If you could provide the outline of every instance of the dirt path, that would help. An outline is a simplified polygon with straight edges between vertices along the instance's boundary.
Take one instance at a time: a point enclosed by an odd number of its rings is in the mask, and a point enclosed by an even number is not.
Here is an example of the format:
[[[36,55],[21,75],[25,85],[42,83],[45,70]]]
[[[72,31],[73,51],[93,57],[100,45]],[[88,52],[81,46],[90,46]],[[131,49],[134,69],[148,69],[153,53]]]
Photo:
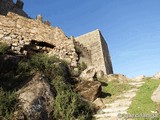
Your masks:
[[[135,87],[128,91],[123,92],[123,94],[122,94],[118,96],[117,95],[117,100],[113,102],[108,104],[109,103],[107,103],[105,108],[99,111],[98,112],[96,115],[93,116],[97,119],[95,120],[122,120],[121,115],[123,114],[127,114],[127,110],[131,104],[133,98],[136,94],[137,91],[139,87],[143,85],[144,82],[139,80],[133,80],[128,83],[132,85],[134,86],[135,86]]]

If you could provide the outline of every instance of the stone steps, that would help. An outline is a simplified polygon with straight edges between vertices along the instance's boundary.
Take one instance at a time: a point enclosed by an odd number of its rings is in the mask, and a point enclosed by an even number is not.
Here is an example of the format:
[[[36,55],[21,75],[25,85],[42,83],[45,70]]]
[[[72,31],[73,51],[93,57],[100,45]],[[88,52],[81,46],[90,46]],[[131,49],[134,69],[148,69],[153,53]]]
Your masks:
[[[122,95],[117,96],[117,100],[112,102],[113,103],[105,104],[106,106],[105,108],[99,111],[98,112],[96,115],[93,116],[97,119],[95,120],[122,120],[124,119],[117,116],[120,114],[127,114],[127,111],[132,102],[132,99],[136,96],[136,92],[137,92],[139,87],[143,85],[146,82],[140,81],[132,81],[128,84],[135,86],[135,87],[130,90],[126,91],[123,92]]]

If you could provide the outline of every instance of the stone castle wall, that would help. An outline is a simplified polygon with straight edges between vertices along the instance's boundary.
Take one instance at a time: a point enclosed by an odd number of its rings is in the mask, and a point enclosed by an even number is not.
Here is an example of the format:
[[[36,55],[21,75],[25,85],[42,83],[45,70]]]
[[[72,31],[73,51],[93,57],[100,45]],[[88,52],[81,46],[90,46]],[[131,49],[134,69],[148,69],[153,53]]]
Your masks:
[[[60,28],[51,26],[49,22],[47,21],[43,22],[43,17],[38,15],[36,19],[30,19],[27,14],[23,11],[23,1],[19,0],[15,3],[11,0],[0,0],[0,42],[5,42],[9,44],[14,52],[19,54],[23,54],[27,55],[30,51],[29,49],[32,49],[34,51],[44,51],[50,55],[55,55],[61,59],[63,59],[69,62],[71,67],[75,68],[76,66],[77,68],[77,62],[81,62],[80,63],[84,62],[89,66],[93,66],[98,70],[102,70],[105,74],[109,74],[113,73],[112,65],[109,53],[108,47],[104,39],[99,30],[96,30],[86,34],[78,37],[74,39],[73,37],[69,38],[68,38]],[[81,52],[78,56],[75,47],[79,47],[79,48]]]
[[[112,66],[111,62],[108,48],[107,44],[101,34],[99,30],[95,30],[95,31],[90,32],[86,34],[80,36],[74,39],[77,41],[81,44],[87,48],[91,51],[91,66],[97,67],[96,68],[97,70],[101,70],[104,71],[105,74],[111,74],[113,73]]]
[[[78,48],[77,52],[79,60],[78,58],[78,61],[80,63],[85,63],[89,66],[93,65],[92,64],[91,57],[91,51],[87,49],[89,48],[83,46],[83,44],[81,44],[77,41],[75,41],[74,44],[76,47],[77,50]]]
[[[113,73],[113,71],[111,59],[109,52],[108,46],[106,42],[105,41],[105,40],[102,35],[100,31],[100,38],[99,38],[101,42],[102,49],[104,60],[106,71],[107,74],[109,74]]]
[[[29,19],[25,17],[20,16],[14,13],[9,12],[7,15],[7,16],[0,15],[0,41],[6,42],[9,44],[15,49],[20,52],[24,45],[28,45],[33,40],[42,42],[46,42],[50,44],[56,46],[52,49],[50,49],[49,54],[56,54],[58,57],[66,59],[68,61],[72,62],[72,66],[76,66],[77,56],[76,52],[75,51],[73,42],[70,38],[66,37],[66,36],[60,28],[56,27],[49,26],[49,25],[42,22],[41,19],[35,19],[37,20],[31,19]]]

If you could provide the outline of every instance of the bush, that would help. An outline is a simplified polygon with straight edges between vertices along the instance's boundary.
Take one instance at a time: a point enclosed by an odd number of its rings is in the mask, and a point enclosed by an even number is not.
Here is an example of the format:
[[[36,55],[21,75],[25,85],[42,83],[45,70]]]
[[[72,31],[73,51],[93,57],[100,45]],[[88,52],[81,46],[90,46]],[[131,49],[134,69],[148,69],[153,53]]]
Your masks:
[[[50,67],[50,65],[54,63],[59,61],[59,59],[53,56],[51,57],[46,56],[48,55],[42,54],[36,54],[33,56],[32,57],[30,61],[30,64],[33,69],[39,69],[40,71],[44,71],[46,69]]]
[[[55,110],[53,115],[54,117],[54,119],[59,118],[59,119],[72,120],[78,119],[79,120],[84,120],[91,119],[91,114],[93,111],[93,109],[90,104],[85,101],[82,100],[78,94],[73,91],[70,85],[70,84],[64,82],[64,78],[61,76],[57,76],[53,81],[52,79],[52,84],[55,88],[57,92],[57,94],[55,102]]]
[[[9,46],[5,43],[1,43],[0,41],[0,52],[1,54],[5,54],[9,49]]]
[[[11,119],[12,116],[14,112],[17,108],[18,104],[16,103],[18,102],[15,92],[5,91],[1,88],[0,89],[0,119]]]

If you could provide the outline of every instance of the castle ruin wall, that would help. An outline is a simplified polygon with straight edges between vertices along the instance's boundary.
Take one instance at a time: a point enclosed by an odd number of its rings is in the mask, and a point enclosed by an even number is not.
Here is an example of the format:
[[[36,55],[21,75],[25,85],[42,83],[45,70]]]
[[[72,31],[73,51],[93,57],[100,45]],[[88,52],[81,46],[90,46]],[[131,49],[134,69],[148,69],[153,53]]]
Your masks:
[[[34,40],[43,42],[43,41],[53,45],[56,46],[55,48],[50,50],[49,53],[50,54],[56,54],[59,58],[63,58],[69,61],[74,65],[71,66],[76,66],[77,60],[78,59],[75,50],[73,41],[65,35],[61,29],[57,27],[53,27],[48,25],[44,23],[38,19],[34,20],[35,19],[29,19],[25,17],[20,16],[17,14],[9,12],[7,15],[7,16],[0,15],[0,39],[1,43],[2,41],[7,43],[14,47],[14,46],[18,48],[16,49],[19,50],[26,44],[30,44],[31,40]]]

